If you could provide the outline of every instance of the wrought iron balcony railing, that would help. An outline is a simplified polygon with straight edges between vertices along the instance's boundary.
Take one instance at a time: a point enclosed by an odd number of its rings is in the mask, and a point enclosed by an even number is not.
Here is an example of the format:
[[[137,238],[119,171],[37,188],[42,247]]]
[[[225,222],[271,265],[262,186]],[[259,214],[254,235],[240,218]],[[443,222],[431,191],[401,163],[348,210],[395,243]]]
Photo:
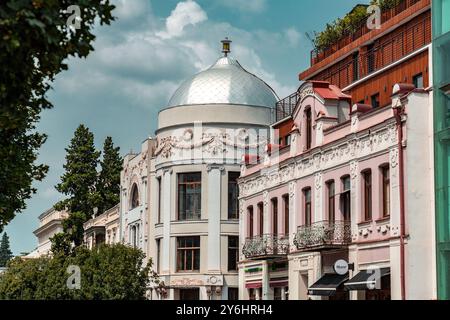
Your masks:
[[[334,246],[343,246],[348,245],[351,241],[351,226],[350,222],[342,221],[336,221],[332,222],[326,221],[321,221],[308,226],[299,226],[293,241],[298,250],[307,249],[311,249],[319,247]]]
[[[245,243],[243,247],[243,253],[246,258],[254,258],[270,256],[278,256],[287,255],[289,252],[289,237],[285,235],[271,235],[267,235],[257,236],[250,238],[246,239]]]

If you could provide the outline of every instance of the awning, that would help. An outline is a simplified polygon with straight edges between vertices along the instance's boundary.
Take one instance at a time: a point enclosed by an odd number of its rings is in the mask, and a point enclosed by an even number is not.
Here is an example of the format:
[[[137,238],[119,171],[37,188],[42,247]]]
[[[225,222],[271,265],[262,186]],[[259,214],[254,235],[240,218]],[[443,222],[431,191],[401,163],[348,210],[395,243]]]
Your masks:
[[[277,279],[271,279],[269,282],[270,287],[273,288],[278,288],[287,287],[288,285],[288,278],[279,278]]]
[[[355,291],[362,290],[362,291],[375,289],[377,282],[377,271],[373,269],[371,270],[367,270],[361,271],[355,276],[346,283],[345,284],[345,288],[348,290]],[[382,277],[390,275],[390,268],[381,268],[380,271],[380,281]]]
[[[312,296],[331,296],[335,295],[337,290],[344,282],[348,280],[348,274],[344,275],[332,274],[325,274],[315,283],[308,289],[308,294]]]
[[[257,289],[262,288],[262,282],[247,282],[246,284],[246,288],[249,289]]]

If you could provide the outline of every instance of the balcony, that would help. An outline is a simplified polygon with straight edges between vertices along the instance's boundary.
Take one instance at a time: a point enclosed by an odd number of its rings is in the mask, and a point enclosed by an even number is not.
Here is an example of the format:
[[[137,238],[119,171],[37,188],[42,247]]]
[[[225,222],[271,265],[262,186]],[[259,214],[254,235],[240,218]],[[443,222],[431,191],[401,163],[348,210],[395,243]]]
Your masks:
[[[289,254],[289,237],[284,235],[264,235],[260,236],[256,236],[251,238],[247,238],[243,247],[243,253],[247,259],[254,258],[263,258],[271,256],[283,256]]]
[[[427,45],[431,42],[431,16],[428,15],[407,28],[384,41],[349,59],[345,59],[315,76],[315,80],[327,81],[343,89],[355,82],[398,61],[419,49]]]
[[[372,31],[367,26],[367,17],[359,22],[359,27],[356,28],[356,31],[348,30],[343,33],[342,37],[329,47],[324,50],[318,51],[320,50],[314,49],[311,52],[311,66],[316,64],[353,42],[359,38]],[[389,20],[395,17],[409,8],[415,5],[422,0],[401,0],[395,7],[388,9],[382,10],[381,17],[381,24],[383,24]],[[430,0],[425,0],[423,5],[429,5]]]
[[[310,250],[340,247],[348,245],[351,241],[351,223],[344,221],[336,221],[332,222],[326,221],[321,221],[308,226],[299,226],[297,232],[293,241],[298,250]]]
[[[275,121],[273,122],[278,122],[292,115],[293,111],[297,104],[299,99],[299,95],[297,91],[289,96],[281,100],[276,103],[275,116]]]

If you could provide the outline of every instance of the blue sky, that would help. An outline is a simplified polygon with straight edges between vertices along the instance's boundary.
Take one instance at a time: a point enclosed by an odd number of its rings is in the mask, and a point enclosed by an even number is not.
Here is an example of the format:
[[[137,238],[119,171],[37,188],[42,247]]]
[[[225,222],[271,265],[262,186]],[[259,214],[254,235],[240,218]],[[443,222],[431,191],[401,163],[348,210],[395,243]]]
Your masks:
[[[18,215],[6,228],[14,254],[31,251],[38,245],[32,231],[37,228],[39,215],[62,198],[54,188],[63,173],[65,150],[77,126],[82,122],[94,132],[96,145],[100,149],[106,136],[110,135],[124,154],[131,150],[139,150],[142,141],[153,135],[156,128],[158,111],[166,105],[171,95],[183,80],[213,64],[220,55],[220,40],[227,36],[233,40],[232,56],[238,59],[243,66],[269,83],[281,98],[288,95],[299,86],[298,73],[308,67],[311,45],[304,33],[322,30],[326,23],[344,15],[356,4],[369,2],[364,0],[185,0],[114,0],[117,7],[114,14],[119,19],[110,26],[96,28],[97,39],[94,46],[96,51],[85,60],[69,60],[69,70],[58,76],[49,97],[56,108],[44,112],[38,129],[50,137],[40,151],[39,161],[50,165],[49,174],[43,182],[35,183],[38,192],[27,203],[27,209]]]

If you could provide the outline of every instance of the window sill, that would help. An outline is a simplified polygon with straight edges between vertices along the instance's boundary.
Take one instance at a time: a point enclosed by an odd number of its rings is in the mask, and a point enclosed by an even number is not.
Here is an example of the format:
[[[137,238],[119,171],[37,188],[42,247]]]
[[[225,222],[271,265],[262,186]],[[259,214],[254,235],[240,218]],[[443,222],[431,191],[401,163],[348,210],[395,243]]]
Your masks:
[[[209,221],[205,219],[203,219],[198,220],[174,220],[170,222],[173,224],[195,224],[208,222]]]
[[[385,223],[385,222],[389,222],[391,217],[389,216],[385,217],[375,220],[377,221],[374,221],[378,224]]]
[[[357,224],[359,228],[361,226],[366,226],[372,224],[373,222],[373,220],[369,220],[365,221],[362,221]]]
[[[184,275],[188,275],[190,274],[195,275],[200,274],[200,273],[199,269],[198,271],[193,270],[195,271],[176,271],[176,274]]]

